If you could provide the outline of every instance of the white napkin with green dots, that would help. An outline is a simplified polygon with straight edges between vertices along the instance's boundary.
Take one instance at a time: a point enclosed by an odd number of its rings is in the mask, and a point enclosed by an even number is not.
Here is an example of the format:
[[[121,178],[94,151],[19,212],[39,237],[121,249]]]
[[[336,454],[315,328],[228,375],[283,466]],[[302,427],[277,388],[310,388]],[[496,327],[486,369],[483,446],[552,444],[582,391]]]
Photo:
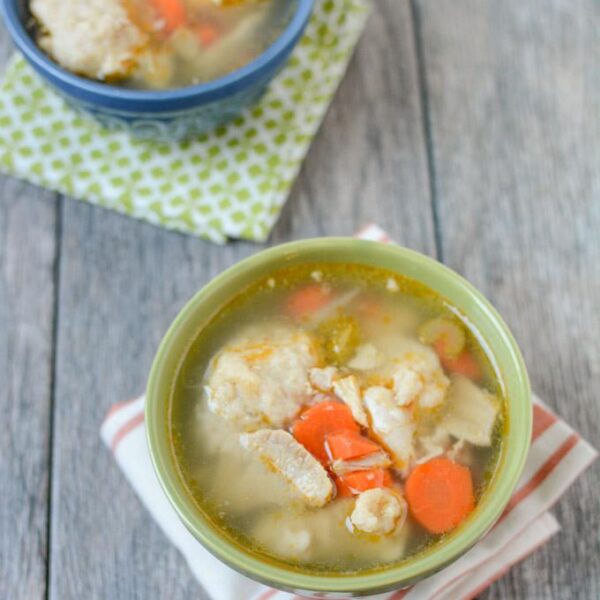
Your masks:
[[[304,36],[284,70],[278,75],[261,101],[231,123],[187,141],[163,143],[136,140],[125,133],[105,130],[71,110],[60,97],[48,88],[20,56],[12,60],[0,85],[0,170],[42,186],[161,226],[206,238],[220,244],[233,237],[264,242],[276,221],[312,139],[343,76],[352,53],[366,22],[369,0],[316,0],[314,12]]]

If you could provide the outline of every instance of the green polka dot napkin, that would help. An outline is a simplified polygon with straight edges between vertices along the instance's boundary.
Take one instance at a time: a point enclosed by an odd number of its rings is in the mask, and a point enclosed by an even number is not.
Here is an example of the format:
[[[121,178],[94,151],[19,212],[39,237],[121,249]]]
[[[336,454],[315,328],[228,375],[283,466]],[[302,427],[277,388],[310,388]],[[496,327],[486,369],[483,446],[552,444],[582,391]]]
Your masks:
[[[108,131],[78,115],[44,84],[20,56],[12,60],[0,86],[0,170],[53,190],[168,228],[200,236],[222,244],[228,237],[262,241],[266,239],[280,212],[303,159],[342,77],[367,18],[369,0],[316,0],[314,13],[303,38],[285,68],[275,79],[260,103],[234,121],[211,132],[183,142],[162,143],[137,140],[122,132]]]

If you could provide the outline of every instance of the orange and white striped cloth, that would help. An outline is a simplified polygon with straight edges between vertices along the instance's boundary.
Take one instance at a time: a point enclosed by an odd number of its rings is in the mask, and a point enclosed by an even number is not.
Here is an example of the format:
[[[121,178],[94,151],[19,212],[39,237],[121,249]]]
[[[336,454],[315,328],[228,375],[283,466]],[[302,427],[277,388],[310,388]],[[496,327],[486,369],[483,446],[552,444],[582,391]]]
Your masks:
[[[523,474],[513,496],[501,518],[479,543],[457,561],[442,571],[410,588],[376,596],[377,600],[451,600],[472,598],[506,573],[511,567],[541,546],[560,529],[558,523],[548,511],[572,483],[597,456],[597,452],[570,427],[549,410],[538,398],[534,398],[534,411],[532,444]],[[271,589],[247,578],[218,561],[197,542],[179,520],[163,492],[154,472],[146,443],[144,424],[144,397],[112,406],[101,428],[102,439],[112,452],[119,466],[141,500],[172,543],[180,550],[193,573],[213,600],[300,600],[299,596]],[[357,235],[366,239],[389,241],[385,233],[377,226],[370,226]]]

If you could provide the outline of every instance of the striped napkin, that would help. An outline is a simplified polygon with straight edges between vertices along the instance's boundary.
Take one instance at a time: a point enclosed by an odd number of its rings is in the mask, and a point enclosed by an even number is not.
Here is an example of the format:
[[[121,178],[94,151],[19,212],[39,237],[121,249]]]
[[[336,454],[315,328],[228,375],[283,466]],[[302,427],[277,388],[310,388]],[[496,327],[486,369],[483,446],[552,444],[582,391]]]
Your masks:
[[[534,397],[532,444],[523,474],[503,515],[483,539],[461,558],[437,574],[409,588],[373,597],[379,600],[451,600],[472,598],[502,576],[514,565],[533,552],[559,531],[559,524],[548,510],[596,457],[598,453],[570,427],[547,408],[540,399]],[[194,575],[213,600],[300,600],[299,596],[270,589],[243,576],[220,562],[201,546],[181,523],[162,490],[154,472],[146,442],[144,423],[144,397],[113,405],[101,428],[102,439],[112,452],[117,463],[143,503],[173,544],[181,551]],[[360,238],[388,242],[387,234],[375,226],[370,226],[358,234]]]

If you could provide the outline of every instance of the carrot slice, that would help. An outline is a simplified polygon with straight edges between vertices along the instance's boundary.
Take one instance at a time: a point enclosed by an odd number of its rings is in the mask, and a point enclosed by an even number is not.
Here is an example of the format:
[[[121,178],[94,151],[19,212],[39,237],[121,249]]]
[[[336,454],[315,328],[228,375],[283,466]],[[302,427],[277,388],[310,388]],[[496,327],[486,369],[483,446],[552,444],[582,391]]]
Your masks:
[[[201,43],[204,47],[208,47],[218,40],[220,36],[219,31],[215,25],[204,23],[197,26],[196,30],[196,34]]]
[[[355,495],[350,487],[345,482],[343,479],[337,476],[334,476],[334,482],[336,486],[337,492],[337,497],[351,497]]]
[[[164,21],[166,31],[170,33],[171,32],[185,24],[186,16],[184,4],[179,0],[152,0],[154,7]]]
[[[313,284],[302,288],[292,293],[289,297],[287,303],[287,311],[292,317],[299,318],[307,316],[316,312],[328,304],[332,297],[332,292],[318,284]]]
[[[369,317],[377,316],[381,311],[381,305],[376,299],[372,297],[367,296],[361,298],[358,304],[358,311]]]
[[[447,356],[442,346],[441,349],[437,343],[434,346],[442,364],[442,365],[448,372],[461,374],[473,380],[479,380],[482,375],[481,369],[478,363],[469,351],[464,350],[456,357]]]
[[[416,521],[428,531],[435,534],[441,534],[452,530],[464,520],[473,510],[475,503],[471,473],[468,467],[456,463],[445,457],[440,457],[419,465],[413,470],[406,481],[405,492],[410,511]]]
[[[301,414],[300,418],[293,424],[292,433],[297,441],[322,463],[326,465],[329,461],[325,446],[326,435],[342,430],[359,431],[359,427],[354,420],[351,412],[347,405],[334,401],[328,400],[317,404]]]
[[[392,486],[392,479],[388,470],[381,468],[358,471],[354,471],[336,479],[336,483],[338,486],[338,494],[343,496],[349,493],[355,495],[367,490],[375,488],[388,487]]]
[[[380,451],[381,447],[376,443],[353,430],[344,430],[326,435],[326,443],[332,460],[348,460],[362,457]]]

